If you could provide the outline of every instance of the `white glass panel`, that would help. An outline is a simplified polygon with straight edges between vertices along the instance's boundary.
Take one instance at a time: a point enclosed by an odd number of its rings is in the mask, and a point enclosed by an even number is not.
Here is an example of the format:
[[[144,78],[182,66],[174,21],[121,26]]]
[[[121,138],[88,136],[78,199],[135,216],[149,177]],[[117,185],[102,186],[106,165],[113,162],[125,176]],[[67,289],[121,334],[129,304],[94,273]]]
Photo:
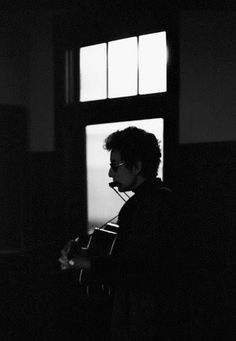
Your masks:
[[[101,44],[93,45],[81,48],[80,49],[80,101],[89,101],[103,99],[107,98],[107,77],[106,46],[106,42]]]
[[[139,37],[139,94],[147,94],[161,92],[165,92],[167,88],[167,55],[166,36],[166,32],[160,32],[151,34],[143,35]]]
[[[133,37],[131,38],[123,39],[109,42],[108,45],[108,98],[123,97],[137,95],[137,37]]]
[[[136,126],[154,134],[159,141],[162,154],[161,163],[159,168],[158,177],[163,178],[163,118],[158,118],[156,119],[152,119],[101,124],[93,125],[88,125],[86,128],[86,147],[87,169],[87,187],[88,209],[88,225],[89,231],[92,231],[94,227],[103,225],[108,220],[117,215],[124,203],[122,200],[108,185],[112,180],[108,175],[110,160],[110,153],[103,148],[105,138],[110,134],[119,129],[123,129],[129,126]],[[129,191],[128,195],[133,195]]]

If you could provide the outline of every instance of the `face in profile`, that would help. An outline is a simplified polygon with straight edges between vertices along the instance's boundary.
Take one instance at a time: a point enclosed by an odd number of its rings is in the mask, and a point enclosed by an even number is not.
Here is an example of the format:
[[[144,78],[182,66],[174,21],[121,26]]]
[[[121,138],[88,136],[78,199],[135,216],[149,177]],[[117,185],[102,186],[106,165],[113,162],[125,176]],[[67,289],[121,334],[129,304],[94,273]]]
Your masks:
[[[118,190],[121,192],[127,191],[131,191],[135,189],[137,185],[138,174],[138,170],[136,166],[128,167],[127,161],[126,163],[121,157],[121,153],[117,150],[112,150],[110,154],[110,167],[108,175],[114,180],[112,181],[117,183]]]

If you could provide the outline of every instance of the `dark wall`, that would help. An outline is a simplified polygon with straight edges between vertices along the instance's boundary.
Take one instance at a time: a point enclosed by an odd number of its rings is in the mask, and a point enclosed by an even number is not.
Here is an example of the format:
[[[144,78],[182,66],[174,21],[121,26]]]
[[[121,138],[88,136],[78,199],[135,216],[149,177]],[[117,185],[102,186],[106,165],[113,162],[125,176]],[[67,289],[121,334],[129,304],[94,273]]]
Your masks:
[[[0,252],[8,252],[21,251],[24,247],[24,227],[26,223],[26,207],[25,203],[26,193],[26,179],[25,175],[27,160],[27,155],[26,151],[27,145],[27,116],[26,111],[23,107],[9,106],[0,106],[0,161],[0,202],[1,206],[0,221]]]
[[[206,143],[183,145],[179,145],[179,181],[177,187],[184,195],[189,217],[189,224],[188,228],[191,232],[194,243],[194,251],[197,258],[197,268],[198,274],[194,281],[192,298],[194,303],[192,305],[194,310],[192,330],[197,340],[203,340],[208,333],[216,340],[233,340],[235,336],[235,328],[236,308],[235,304],[236,294],[235,286],[236,272],[235,262],[236,258],[236,237],[235,233],[236,219],[235,213],[236,191],[236,142],[218,142],[216,143]]]
[[[0,303],[0,339],[14,339],[20,335],[20,330],[23,325],[28,303],[27,290],[28,283],[26,279],[27,277],[27,269],[25,266],[24,254],[25,244],[25,235],[27,223],[27,200],[28,196],[26,183],[27,179],[27,113],[25,108],[16,106],[0,105],[0,208],[0,268],[1,272],[0,285],[1,294]]]
[[[194,225],[194,230],[202,244],[201,246],[206,253],[207,261],[211,262],[212,266],[214,265],[214,271],[219,273],[227,267],[235,262],[235,257],[232,252],[236,245],[233,236],[235,236],[235,222],[236,176],[236,142],[217,142],[215,143],[206,143],[183,145],[179,145],[179,183],[183,188],[184,193],[185,193]]]

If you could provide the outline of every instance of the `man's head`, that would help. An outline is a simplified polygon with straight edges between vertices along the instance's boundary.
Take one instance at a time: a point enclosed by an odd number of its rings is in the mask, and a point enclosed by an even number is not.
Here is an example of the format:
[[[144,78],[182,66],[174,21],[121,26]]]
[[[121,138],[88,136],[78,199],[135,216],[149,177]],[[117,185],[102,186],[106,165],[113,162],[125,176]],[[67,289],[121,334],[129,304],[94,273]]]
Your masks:
[[[111,159],[111,166],[109,172],[109,176],[113,178],[113,181],[117,182],[120,186],[118,186],[120,191],[130,190],[134,190],[145,180],[156,177],[160,162],[161,154],[159,145],[155,135],[135,127],[129,127],[120,131],[119,130],[108,136],[105,141],[105,148],[111,152],[110,161]]]

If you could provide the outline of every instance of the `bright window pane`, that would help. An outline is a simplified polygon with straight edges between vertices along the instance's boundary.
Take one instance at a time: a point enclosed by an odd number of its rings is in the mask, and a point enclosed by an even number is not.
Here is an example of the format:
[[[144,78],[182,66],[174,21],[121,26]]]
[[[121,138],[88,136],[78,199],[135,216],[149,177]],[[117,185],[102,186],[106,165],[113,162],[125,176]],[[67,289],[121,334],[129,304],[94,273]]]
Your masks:
[[[159,168],[158,177],[163,178],[163,135],[164,133],[163,118],[157,118],[155,119],[151,119],[100,124],[86,126],[86,149],[87,171],[87,187],[88,209],[88,225],[89,231],[92,231],[95,226],[100,226],[113,217],[117,215],[124,203],[122,200],[108,185],[112,180],[108,175],[110,160],[110,153],[103,148],[105,138],[111,133],[119,129],[123,129],[129,126],[136,126],[154,134],[159,141],[162,154],[161,163]],[[133,195],[130,191],[128,194]]]
[[[80,101],[89,101],[103,99],[107,98],[107,85],[106,83],[107,79],[106,42],[101,44],[93,45],[81,48],[80,49]]]
[[[161,92],[165,92],[167,88],[167,57],[166,36],[166,32],[160,32],[152,34],[142,35],[139,38],[139,94],[147,94]]]
[[[131,38],[123,39],[109,42],[108,45],[108,98],[123,97],[137,95],[137,37],[133,37]]]

